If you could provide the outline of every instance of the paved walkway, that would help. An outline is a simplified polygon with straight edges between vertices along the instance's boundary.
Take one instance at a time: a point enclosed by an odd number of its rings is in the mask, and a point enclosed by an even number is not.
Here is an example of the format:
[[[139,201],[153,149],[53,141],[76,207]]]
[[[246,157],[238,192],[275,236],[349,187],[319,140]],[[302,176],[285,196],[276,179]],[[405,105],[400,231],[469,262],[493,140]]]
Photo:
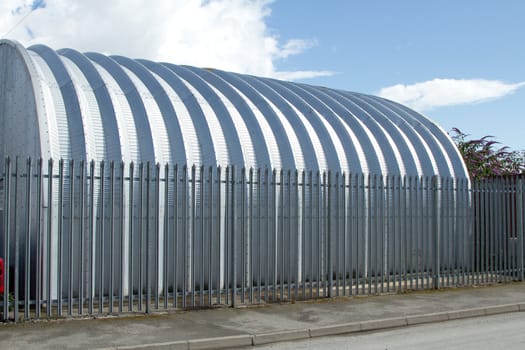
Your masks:
[[[406,326],[412,324],[443,321],[453,319],[507,312],[525,311],[525,282],[485,287],[449,289],[445,290],[413,292],[404,294],[332,299],[286,304],[234,309],[230,308],[181,312],[144,316],[111,317],[94,319],[45,321],[16,324],[0,324],[0,349],[191,349],[230,348],[236,346],[247,346],[279,341],[353,332]]]

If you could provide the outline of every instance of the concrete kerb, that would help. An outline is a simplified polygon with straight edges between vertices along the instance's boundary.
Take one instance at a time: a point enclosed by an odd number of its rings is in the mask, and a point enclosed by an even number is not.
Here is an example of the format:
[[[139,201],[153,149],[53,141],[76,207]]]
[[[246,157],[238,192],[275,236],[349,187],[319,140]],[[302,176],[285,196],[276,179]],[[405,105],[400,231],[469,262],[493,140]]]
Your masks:
[[[254,346],[265,344],[305,339],[326,336],[347,334],[403,327],[419,324],[441,322],[452,320],[516,312],[525,312],[525,303],[511,304],[499,305],[481,308],[464,309],[460,310],[392,318],[365,321],[317,327],[313,328],[281,331],[259,334],[250,334],[231,336],[188,340],[165,343],[147,344],[132,346],[122,346],[102,349],[105,350],[129,350],[148,349],[163,350],[168,349],[172,350],[219,349]]]
[[[520,303],[519,305],[518,303],[519,309],[520,312],[525,312],[525,303]]]
[[[406,326],[407,322],[406,317],[395,317],[397,318],[392,318],[376,320],[365,321],[361,322],[361,331],[372,331],[382,329],[394,328]]]
[[[253,346],[259,345],[278,342],[289,341],[294,340],[298,340],[310,338],[310,329],[298,329],[296,330],[292,330],[273,332],[262,334],[255,334],[253,337]]]
[[[148,349],[163,350],[188,350],[189,346],[188,345],[188,341],[177,341],[175,342],[159,343],[128,346],[120,346],[113,349],[120,350],[144,350]]]
[[[518,304],[505,304],[507,305],[502,305],[487,307],[485,309],[485,315],[494,315],[504,313],[520,312],[520,305]]]
[[[313,328],[310,328],[310,337],[317,337],[333,335],[347,334],[359,332],[361,331],[361,322],[355,322],[351,323],[326,326]]]
[[[447,312],[440,312],[438,313],[433,313],[421,315],[407,316],[406,318],[407,322],[407,326],[420,324],[431,323],[447,321],[449,320],[449,313]]]
[[[190,350],[215,349],[226,349],[238,347],[245,347],[253,345],[254,337],[255,336],[248,334],[244,335],[230,336],[224,337],[210,338],[190,340],[188,342],[189,347],[187,348]]]
[[[476,317],[485,316],[485,308],[474,308],[470,309],[464,309],[448,312],[449,318],[449,320],[453,320],[460,319]]]

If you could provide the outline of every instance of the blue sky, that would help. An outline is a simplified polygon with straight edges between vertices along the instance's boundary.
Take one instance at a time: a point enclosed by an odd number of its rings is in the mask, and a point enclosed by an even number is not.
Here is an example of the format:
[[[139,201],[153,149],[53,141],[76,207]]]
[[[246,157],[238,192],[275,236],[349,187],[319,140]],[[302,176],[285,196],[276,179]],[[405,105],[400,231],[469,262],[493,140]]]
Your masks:
[[[480,79],[514,84],[525,81],[525,1],[456,1],[343,1],[326,1],[304,0],[300,1],[277,1],[271,5],[272,13],[267,22],[268,26],[279,33],[280,38],[284,40],[295,37],[315,39],[316,44],[306,52],[277,62],[277,68],[284,70],[317,69],[334,71],[335,75],[308,79],[310,83],[348,90],[377,94],[382,88],[399,84],[408,85],[439,79]],[[498,141],[515,149],[525,149],[525,86],[498,98],[494,97],[482,102],[468,102],[455,105],[424,108],[423,113],[447,130],[456,127],[476,137],[493,134]]]
[[[430,117],[446,130],[456,127],[475,137],[494,135],[498,141],[516,150],[525,149],[525,111],[525,0],[490,1],[486,0],[426,1],[405,0],[389,1],[324,0],[156,0],[154,7],[149,0],[1,0],[0,5],[0,36],[20,41],[24,45],[45,44],[54,48],[71,47],[81,51],[95,51],[204,67],[212,67],[244,73],[296,80],[312,84],[379,95],[402,102]]]

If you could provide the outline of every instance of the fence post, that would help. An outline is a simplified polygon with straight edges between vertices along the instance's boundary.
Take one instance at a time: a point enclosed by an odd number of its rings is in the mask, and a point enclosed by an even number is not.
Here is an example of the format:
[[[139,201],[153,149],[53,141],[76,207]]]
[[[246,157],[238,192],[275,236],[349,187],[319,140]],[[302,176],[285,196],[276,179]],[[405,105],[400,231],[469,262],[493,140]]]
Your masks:
[[[523,187],[524,189],[523,177],[520,176],[518,181],[517,194],[517,239],[518,269],[519,275],[518,277],[520,281],[524,281],[524,248],[525,250],[523,238],[524,234],[524,223],[523,200]]]
[[[145,248],[144,246],[145,254],[144,262],[145,264],[145,274],[146,290],[145,313],[147,314],[151,313],[150,302],[151,293],[150,270],[150,230],[150,196],[151,166],[150,162],[146,162],[146,177],[145,181],[146,189],[146,195],[145,202],[146,200],[145,231]]]
[[[11,190],[10,186],[11,180],[11,161],[9,157],[5,158],[4,177],[4,183],[3,192],[4,196],[3,201],[3,206],[4,232],[4,250],[3,255],[4,263],[3,296],[3,321],[7,321],[9,318],[9,310],[10,304],[9,297],[10,285],[9,287],[10,271],[10,222]]]
[[[439,197],[439,179],[438,175],[433,175],[431,183],[431,189],[433,210],[432,217],[432,225],[434,241],[434,259],[433,276],[434,278],[433,285],[435,289],[440,289],[440,229],[439,225],[440,221],[440,210],[439,206],[440,202]]]
[[[236,291],[237,285],[237,269],[236,262],[237,264],[236,239],[236,231],[238,230],[237,219],[237,211],[236,204],[237,206],[236,189],[235,183],[236,179],[235,172],[236,168],[232,164],[231,169],[231,199],[232,197],[231,206],[231,252],[232,250],[231,258],[232,288],[231,292],[232,302],[232,306],[234,309],[237,305],[236,299],[237,295]]]
[[[30,318],[29,308],[30,310],[30,280],[31,266],[30,262],[31,252],[30,248],[31,248],[30,240],[31,238],[30,234],[31,230],[31,219],[33,214],[31,211],[31,195],[32,173],[32,162],[31,158],[28,158],[26,164],[26,189],[25,187],[26,194],[25,203],[26,207],[25,240],[25,270],[24,299],[24,319],[27,320]]]
[[[19,280],[20,272],[19,268],[20,252],[20,236],[19,219],[18,221],[19,213],[19,183],[21,176],[19,169],[19,165],[20,161],[18,155],[15,159],[13,183],[14,198],[13,199],[13,228],[14,238],[13,236],[14,244],[14,256],[13,267],[14,279],[13,283],[14,295],[13,297],[14,321],[17,322],[19,321],[19,287],[20,289]]]
[[[196,252],[197,251],[195,247],[197,241],[196,238],[197,231],[196,228],[196,211],[197,207],[196,190],[196,167],[194,163],[191,168],[191,214],[190,218],[191,232],[191,248],[189,249],[190,263],[190,275],[189,277],[190,281],[191,301],[191,307],[195,308],[195,296],[196,290],[195,286]],[[202,196],[201,199],[202,202]]]
[[[332,175],[329,169],[328,174],[327,187],[325,188],[327,191],[327,217],[326,215],[327,223],[327,229],[326,233],[327,237],[327,263],[328,285],[328,297],[333,297],[333,279],[332,250],[332,221],[331,223],[332,215],[332,207],[331,203],[332,199],[332,180],[331,182]]]

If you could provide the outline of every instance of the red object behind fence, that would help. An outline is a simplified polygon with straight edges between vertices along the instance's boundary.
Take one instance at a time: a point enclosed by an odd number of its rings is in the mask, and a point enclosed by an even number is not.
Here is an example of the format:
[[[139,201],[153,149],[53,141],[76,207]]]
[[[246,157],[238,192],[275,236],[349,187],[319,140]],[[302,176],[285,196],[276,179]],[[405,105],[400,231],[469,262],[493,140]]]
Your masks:
[[[4,259],[0,258],[0,293],[3,293],[4,291],[4,267],[3,260]]]

